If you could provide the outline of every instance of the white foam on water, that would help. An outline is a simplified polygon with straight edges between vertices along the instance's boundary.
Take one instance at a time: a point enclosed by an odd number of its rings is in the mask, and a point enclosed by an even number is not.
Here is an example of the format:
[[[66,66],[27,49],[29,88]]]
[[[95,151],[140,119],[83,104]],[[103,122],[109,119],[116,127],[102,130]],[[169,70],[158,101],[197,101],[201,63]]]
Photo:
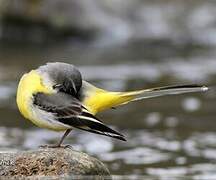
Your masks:
[[[187,98],[182,101],[182,105],[183,109],[189,112],[198,111],[201,107],[201,100],[197,98],[192,97],[188,97],[190,98]]]

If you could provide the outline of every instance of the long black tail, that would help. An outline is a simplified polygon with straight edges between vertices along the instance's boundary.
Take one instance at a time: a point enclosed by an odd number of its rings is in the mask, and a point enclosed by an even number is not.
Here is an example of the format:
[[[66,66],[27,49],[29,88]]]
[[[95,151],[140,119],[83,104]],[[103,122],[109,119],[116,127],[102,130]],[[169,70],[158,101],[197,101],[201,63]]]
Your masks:
[[[132,97],[132,99],[127,102],[123,103],[123,104],[127,103],[131,101],[135,101],[144,99],[148,98],[157,97],[161,96],[178,94],[196,92],[203,92],[208,90],[208,87],[201,85],[191,84],[193,85],[184,85],[168,86],[160,87],[149,89],[140,90],[136,91],[126,92],[121,94],[121,96],[126,97]]]

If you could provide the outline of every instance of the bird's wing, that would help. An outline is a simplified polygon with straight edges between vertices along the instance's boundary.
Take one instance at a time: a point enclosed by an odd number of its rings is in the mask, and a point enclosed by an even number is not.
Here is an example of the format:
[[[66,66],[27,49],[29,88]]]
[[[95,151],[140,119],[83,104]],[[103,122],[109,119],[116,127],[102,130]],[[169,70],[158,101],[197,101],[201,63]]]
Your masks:
[[[50,94],[38,93],[34,95],[34,105],[38,107],[40,109],[53,114],[56,120],[64,124],[80,129],[94,133],[112,137],[118,139],[125,141],[125,140],[124,136],[112,129],[108,127],[104,124],[97,118],[88,111],[82,104],[79,100],[67,94],[59,92],[59,93],[54,94]]]

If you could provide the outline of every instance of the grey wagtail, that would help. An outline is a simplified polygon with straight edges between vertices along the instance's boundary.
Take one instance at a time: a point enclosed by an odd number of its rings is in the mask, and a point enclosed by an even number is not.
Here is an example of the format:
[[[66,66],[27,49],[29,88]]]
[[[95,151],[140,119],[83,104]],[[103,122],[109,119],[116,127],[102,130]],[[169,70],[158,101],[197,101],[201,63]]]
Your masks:
[[[31,121],[36,125],[42,128],[45,128],[56,131],[66,131],[58,144],[50,147],[60,147],[66,136],[71,132],[72,128],[76,128],[90,132],[115,138],[126,141],[123,135],[107,126],[94,115],[101,111],[121,105],[126,104],[129,102],[154,97],[166,95],[194,92],[200,92],[208,90],[207,86],[193,85],[170,86],[126,92],[111,92],[98,88],[91,84],[83,80],[81,74],[77,68],[69,64],[56,62],[54,63],[48,63],[45,65],[41,66],[37,69],[23,75],[19,83],[17,93],[17,101],[18,107],[22,115],[27,119]]]

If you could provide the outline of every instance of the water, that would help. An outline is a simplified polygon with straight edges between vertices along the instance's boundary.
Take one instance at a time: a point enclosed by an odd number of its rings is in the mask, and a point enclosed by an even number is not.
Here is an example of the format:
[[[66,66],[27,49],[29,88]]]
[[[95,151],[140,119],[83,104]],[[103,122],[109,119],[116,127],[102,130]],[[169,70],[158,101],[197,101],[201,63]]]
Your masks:
[[[215,85],[216,81],[215,38],[213,31],[209,31],[201,39],[202,30],[197,31],[194,27],[200,25],[193,20],[203,14],[208,14],[207,19],[203,19],[202,23],[211,22],[211,11],[206,11],[206,7],[201,4],[199,8],[195,8],[187,19],[192,21],[190,31],[193,36],[186,34],[185,40],[178,35],[165,36],[163,28],[168,29],[174,33],[176,29],[170,25],[164,26],[165,21],[161,20],[161,24],[156,25],[160,16],[155,15],[153,25],[148,27],[156,31],[159,25],[159,34],[149,34],[147,39],[141,41],[138,37],[124,44],[107,46],[101,41],[106,42],[106,36],[99,41],[91,44],[72,42],[36,45],[22,44],[13,44],[5,42],[0,44],[0,112],[1,116],[0,133],[0,144],[1,150],[29,149],[36,148],[42,144],[49,144],[57,142],[63,134],[37,128],[19,114],[15,101],[15,94],[18,81],[22,74],[48,61],[61,61],[74,64],[80,68],[84,78],[98,86],[110,90],[124,91],[129,90],[154,87],[165,85],[196,83],[203,84],[210,86],[210,90],[205,93],[196,93],[162,97],[131,103],[126,106],[119,107],[115,110],[109,110],[98,115],[103,121],[124,134],[127,138],[127,142],[122,142],[110,138],[75,130],[68,137],[65,141],[66,144],[71,144],[73,148],[85,152],[98,158],[106,164],[116,179],[127,178],[138,179],[142,178],[153,179],[180,179],[184,177],[188,179],[215,179],[216,157],[216,127],[215,118],[216,96]],[[180,30],[176,33],[184,32],[185,26],[181,26]],[[156,4],[153,8],[160,9]]]
[[[103,121],[117,129],[127,137],[128,142],[121,142],[109,138],[74,130],[65,141],[65,143],[72,144],[74,149],[80,150],[88,153],[102,160],[109,168],[113,175],[134,175],[136,179],[141,176],[152,178],[166,179],[169,177],[174,177],[178,178],[183,176],[195,179],[215,177],[216,148],[215,102],[215,93],[214,89],[206,93],[198,93],[149,99],[120,107],[115,110],[110,110],[98,115]],[[98,86],[112,90],[128,90],[165,85],[200,82],[209,85],[213,85],[216,72],[214,69],[216,61],[211,57],[191,55],[187,60],[177,54],[160,60],[154,61],[149,58],[143,58],[139,54],[133,59],[126,59],[124,53],[114,55],[110,51],[117,52],[117,50],[107,50],[111,53],[111,57],[102,55],[108,53],[95,49],[87,61],[85,54],[76,60],[83,47],[77,49],[76,54],[68,47],[67,53],[59,60],[65,60],[78,66],[82,72],[85,78]],[[54,143],[59,140],[62,134],[41,129],[35,127],[21,116],[18,111],[15,102],[15,92],[19,77],[24,72],[39,65],[44,63],[46,59],[52,59],[51,56],[56,56],[55,61],[62,55],[62,49],[58,47],[49,47],[49,50],[45,58],[45,50],[40,51],[34,48],[24,47],[14,48],[9,46],[0,52],[1,65],[0,106],[1,121],[0,142],[2,149],[28,149],[37,148],[40,144]],[[86,47],[92,51],[93,47]],[[20,52],[26,52],[28,49],[27,53],[20,54]]]

